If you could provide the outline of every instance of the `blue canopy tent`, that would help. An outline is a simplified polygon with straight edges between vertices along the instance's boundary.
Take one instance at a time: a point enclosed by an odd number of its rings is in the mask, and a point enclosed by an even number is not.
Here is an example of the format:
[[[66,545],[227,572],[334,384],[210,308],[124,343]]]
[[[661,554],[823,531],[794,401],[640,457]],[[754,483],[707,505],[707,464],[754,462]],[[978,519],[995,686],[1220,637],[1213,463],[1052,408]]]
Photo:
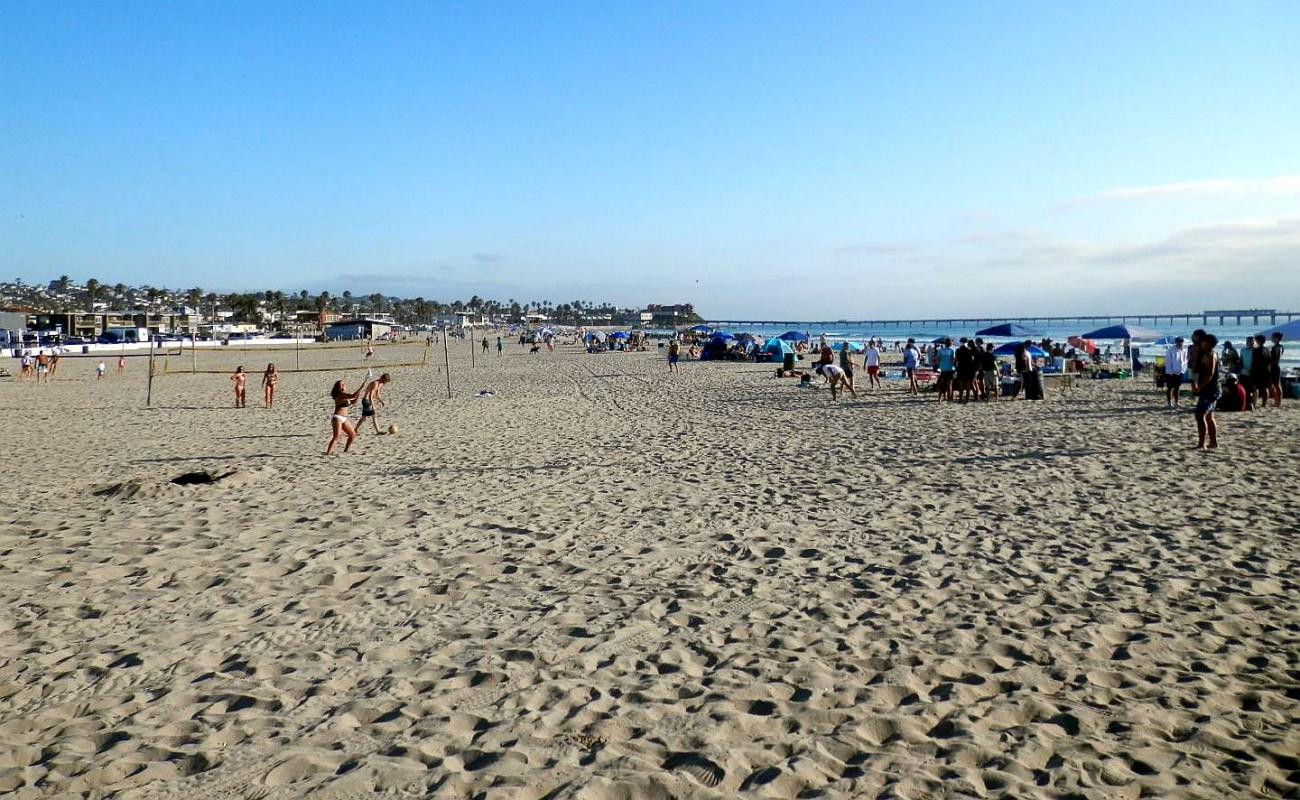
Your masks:
[[[792,343],[809,342],[810,338],[808,334],[792,330],[780,334],[777,338]]]
[[[697,334],[707,334],[713,332],[713,328],[707,325],[701,324],[686,329],[690,332]]]
[[[1116,340],[1129,339],[1137,341],[1144,341],[1153,342],[1162,337],[1160,333],[1134,325],[1120,324],[1105,327],[1081,334],[1079,338],[1097,340]]]
[[[1014,323],[1003,323],[976,331],[975,335],[1002,338],[1020,338],[1041,336],[1042,332]]]
[[[992,352],[997,356],[1013,356],[1021,343],[1011,342],[998,347]],[[1044,358],[1048,356],[1048,352],[1037,346],[1032,344],[1027,347],[1031,355],[1036,358]]]
[[[1171,334],[1162,337],[1153,342],[1154,345],[1163,346],[1170,346],[1175,344],[1175,338],[1187,338],[1180,335]]]
[[[736,336],[726,332],[718,332],[713,334],[705,341],[700,353],[700,360],[712,360],[724,357],[736,341]]]
[[[1281,333],[1285,340],[1300,339],[1300,320],[1293,320],[1293,321],[1259,332],[1267,338],[1271,338],[1273,333]]]
[[[618,331],[609,335],[609,338],[615,340],[626,340],[630,338],[628,332]]]

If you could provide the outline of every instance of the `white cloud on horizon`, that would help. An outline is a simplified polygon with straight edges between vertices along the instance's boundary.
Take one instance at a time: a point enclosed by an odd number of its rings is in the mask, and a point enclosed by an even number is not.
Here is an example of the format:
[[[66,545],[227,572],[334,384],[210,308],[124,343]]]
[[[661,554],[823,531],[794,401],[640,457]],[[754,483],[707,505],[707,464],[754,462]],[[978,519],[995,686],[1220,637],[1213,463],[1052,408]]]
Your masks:
[[[1057,206],[1058,210],[1111,202],[1173,197],[1192,198],[1214,198],[1251,196],[1260,197],[1282,197],[1300,195],[1300,175],[1282,175],[1261,179],[1230,178],[1175,182],[1147,186],[1119,187],[1073,198]]]

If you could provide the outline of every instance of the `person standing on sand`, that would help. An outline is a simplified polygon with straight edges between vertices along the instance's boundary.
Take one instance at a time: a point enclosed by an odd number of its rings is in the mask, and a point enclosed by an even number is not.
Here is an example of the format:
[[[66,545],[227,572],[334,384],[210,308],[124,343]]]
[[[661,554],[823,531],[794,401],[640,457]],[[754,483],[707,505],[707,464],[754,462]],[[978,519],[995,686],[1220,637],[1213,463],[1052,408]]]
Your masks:
[[[362,404],[361,423],[354,428],[357,436],[364,429],[364,423],[367,418],[371,419],[375,433],[380,435],[381,431],[377,422],[377,411],[386,405],[381,395],[381,389],[391,381],[389,373],[383,373],[378,379],[363,386],[359,396]]]
[[[668,344],[668,363],[670,372],[679,372],[680,348],[680,341],[675,338]]]
[[[374,355],[375,351],[372,340],[367,340],[365,351],[364,359],[367,360],[371,359]]]
[[[268,363],[267,367],[262,378],[262,384],[264,391],[264,406],[269,409],[273,408],[279,377],[278,371],[273,363]]]
[[[1176,337],[1173,344],[1166,350],[1164,368],[1164,378],[1166,393],[1166,407],[1172,409],[1178,409],[1180,389],[1184,374],[1188,371],[1189,353],[1185,348],[1183,337]]]
[[[38,383],[43,382],[48,383],[49,369],[49,358],[43,350],[39,350],[36,360],[36,375]]]
[[[235,408],[242,408],[246,407],[246,386],[247,376],[242,366],[237,366],[235,373],[229,378],[234,382]]]
[[[96,380],[103,380],[107,367],[105,362],[102,359],[98,364],[95,371],[96,373]]]
[[[1281,367],[1282,358],[1284,353],[1283,341],[1284,337],[1281,332],[1273,332],[1272,337],[1272,347],[1270,352],[1269,367],[1270,394],[1273,398],[1275,409],[1280,407],[1283,392],[1281,378],[1282,374]]]
[[[334,405],[334,410],[330,418],[331,424],[331,437],[324,452],[327,456],[331,454],[340,436],[346,436],[344,452],[348,452],[355,440],[357,435],[356,429],[348,418],[348,410],[358,399],[367,386],[363,383],[362,389],[355,392],[348,393],[343,380],[337,380],[330,392]]]
[[[124,373],[126,366],[126,358],[124,354],[119,355],[117,362],[117,373],[120,374]]]
[[[881,353],[879,348],[875,342],[870,342],[867,347],[864,359],[864,365],[866,369],[869,383],[868,388],[881,388],[881,383],[879,377]]]
[[[502,357],[503,353],[503,339],[499,334],[496,338],[496,349],[498,358]]]
[[[489,349],[489,341],[487,336],[483,336],[481,343],[482,353],[486,356]]]
[[[1192,391],[1197,397],[1195,412],[1198,434],[1198,450],[1217,449],[1217,427],[1213,414],[1217,402],[1221,394],[1219,364],[1218,357],[1214,350],[1218,338],[1212,334],[1205,333],[1193,349],[1192,357],[1194,361]]]
[[[942,347],[938,349],[936,354],[939,377],[937,387],[937,397],[938,401],[953,401],[953,388],[955,372],[955,362],[956,354],[950,338],[945,338]]]
[[[834,355],[829,345],[823,335],[819,349],[819,358],[815,366],[829,365],[834,363]]]
[[[975,383],[977,363],[973,342],[969,340],[963,340],[955,355],[956,369],[956,389],[959,394],[958,398],[961,403],[968,403],[975,391]]]
[[[919,366],[920,355],[916,347],[914,339],[909,338],[903,351],[904,367],[904,371],[909,381],[909,393],[913,395],[919,394],[919,388],[916,376],[916,371]]]
[[[1250,378],[1250,384],[1258,398],[1256,408],[1261,410],[1267,407],[1267,402],[1271,395],[1271,378],[1272,356],[1266,344],[1266,338],[1261,334],[1254,336],[1255,346]]]
[[[998,373],[997,357],[994,352],[995,346],[990,341],[979,355],[983,386],[983,397],[985,401],[998,399],[1000,395],[1000,383]]]

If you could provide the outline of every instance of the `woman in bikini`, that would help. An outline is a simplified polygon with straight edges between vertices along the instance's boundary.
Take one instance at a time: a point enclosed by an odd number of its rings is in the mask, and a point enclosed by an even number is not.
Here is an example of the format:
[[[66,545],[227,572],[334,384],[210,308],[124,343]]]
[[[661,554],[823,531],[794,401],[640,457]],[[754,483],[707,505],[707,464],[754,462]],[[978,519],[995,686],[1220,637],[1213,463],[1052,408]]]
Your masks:
[[[235,372],[230,378],[234,383],[235,405],[236,408],[242,408],[246,407],[246,391],[247,373],[245,373],[242,366],[238,366]]]
[[[262,383],[264,390],[264,406],[269,409],[273,407],[279,376],[278,372],[274,364],[268,364],[262,379]]]
[[[330,455],[341,435],[347,437],[343,452],[348,452],[356,437],[356,431],[348,416],[348,411],[351,406],[356,403],[366,388],[364,384],[358,391],[348,393],[343,380],[337,380],[330,393],[334,404],[334,410],[330,418],[332,434],[324,454]]]

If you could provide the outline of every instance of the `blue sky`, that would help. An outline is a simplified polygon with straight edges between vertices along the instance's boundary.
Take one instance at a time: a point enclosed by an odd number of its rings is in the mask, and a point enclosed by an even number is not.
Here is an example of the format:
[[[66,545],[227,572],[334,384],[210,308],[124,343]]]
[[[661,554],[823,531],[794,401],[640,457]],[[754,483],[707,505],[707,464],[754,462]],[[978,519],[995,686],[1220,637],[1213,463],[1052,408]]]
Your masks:
[[[28,3],[9,1],[0,39],[0,275],[41,281],[59,276],[219,290],[286,289],[381,291],[437,299],[610,300],[624,304],[694,301],[707,316],[854,318],[918,315],[1177,310],[1240,305],[1300,306],[1300,3],[721,3]]]

